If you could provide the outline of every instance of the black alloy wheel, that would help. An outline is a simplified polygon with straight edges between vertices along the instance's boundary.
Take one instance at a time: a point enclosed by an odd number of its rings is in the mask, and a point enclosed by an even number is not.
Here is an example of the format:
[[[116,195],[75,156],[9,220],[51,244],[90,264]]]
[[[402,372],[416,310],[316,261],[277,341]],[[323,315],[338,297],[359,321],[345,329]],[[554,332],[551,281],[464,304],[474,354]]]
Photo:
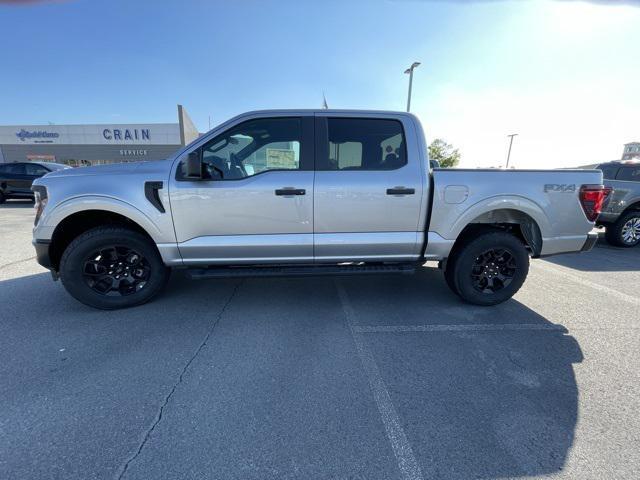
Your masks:
[[[100,309],[111,310],[130,307],[145,303],[157,295],[165,287],[170,275],[170,269],[164,264],[156,246],[150,238],[142,233],[122,226],[98,226],[81,234],[70,243],[63,252],[59,267],[59,274],[63,285],[72,296],[84,304]]]
[[[142,290],[147,284],[151,274],[151,267],[148,261],[139,253],[133,249],[122,245],[114,245],[105,247],[91,254],[84,263],[83,270],[83,277],[88,286],[94,291],[100,294],[110,296],[124,296],[131,295]]]
[[[524,243],[511,232],[488,228],[483,232],[479,232],[462,239],[460,245],[455,247],[446,263],[445,277],[451,290],[469,303],[486,306],[499,304],[511,298],[520,288],[526,279],[529,268],[529,253]]]
[[[473,286],[476,290],[485,294],[493,294],[505,288],[512,282],[517,269],[517,263],[514,254],[504,247],[499,249],[491,249],[484,252],[477,257],[471,271],[471,275]]]

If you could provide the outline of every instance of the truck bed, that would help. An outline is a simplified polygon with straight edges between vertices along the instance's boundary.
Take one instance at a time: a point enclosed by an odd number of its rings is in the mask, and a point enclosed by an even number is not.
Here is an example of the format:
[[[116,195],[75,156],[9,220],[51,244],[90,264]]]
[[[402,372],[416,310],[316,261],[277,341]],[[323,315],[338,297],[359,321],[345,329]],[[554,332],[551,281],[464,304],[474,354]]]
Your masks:
[[[548,255],[565,252],[580,251],[593,224],[587,219],[579,198],[581,185],[602,185],[602,172],[598,170],[508,170],[486,169],[434,169],[433,174],[433,200],[429,228],[427,254],[435,254],[451,245],[468,223],[509,223],[510,219],[519,218],[525,215],[534,221],[541,234],[541,246],[539,255]]]

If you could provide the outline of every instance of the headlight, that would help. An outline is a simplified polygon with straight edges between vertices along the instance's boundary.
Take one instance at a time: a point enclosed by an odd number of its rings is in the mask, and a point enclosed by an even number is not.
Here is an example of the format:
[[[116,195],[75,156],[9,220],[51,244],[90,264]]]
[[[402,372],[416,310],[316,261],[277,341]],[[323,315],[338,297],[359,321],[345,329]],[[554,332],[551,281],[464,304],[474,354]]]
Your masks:
[[[35,200],[35,206],[34,204],[36,214],[35,216],[34,225],[37,225],[39,221],[43,211],[48,201],[47,191],[45,187],[40,185],[32,186],[32,191],[34,192]]]

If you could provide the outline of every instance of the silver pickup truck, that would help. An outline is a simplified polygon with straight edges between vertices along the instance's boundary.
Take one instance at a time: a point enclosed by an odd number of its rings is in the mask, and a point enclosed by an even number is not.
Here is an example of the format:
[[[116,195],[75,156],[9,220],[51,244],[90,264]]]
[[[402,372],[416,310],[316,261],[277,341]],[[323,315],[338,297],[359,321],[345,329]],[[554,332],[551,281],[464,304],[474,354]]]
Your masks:
[[[598,238],[592,230],[605,196],[600,170],[518,170],[430,169],[424,134],[417,118],[411,114],[367,111],[293,110],[251,112],[231,119],[180,150],[173,158],[162,161],[80,168],[51,173],[34,182],[36,213],[33,241],[39,263],[49,269],[76,299],[95,308],[112,309],[141,304],[154,297],[166,283],[172,268],[186,268],[192,278],[292,275],[412,273],[430,259],[439,261],[449,288],[463,299],[478,305],[493,305],[511,298],[527,277],[530,257],[589,250]]]

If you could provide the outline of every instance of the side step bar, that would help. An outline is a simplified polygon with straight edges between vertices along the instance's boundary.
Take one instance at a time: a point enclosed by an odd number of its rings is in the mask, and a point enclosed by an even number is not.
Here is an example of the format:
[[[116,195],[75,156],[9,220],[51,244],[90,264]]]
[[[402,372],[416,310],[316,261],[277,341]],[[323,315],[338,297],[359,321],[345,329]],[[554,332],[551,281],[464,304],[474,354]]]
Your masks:
[[[280,277],[291,276],[295,277],[328,275],[332,276],[343,275],[388,274],[414,274],[416,269],[416,264],[408,264],[380,265],[324,265],[302,266],[275,266],[253,267],[227,267],[193,268],[187,270],[188,277],[192,279],[227,278],[266,277]]]

